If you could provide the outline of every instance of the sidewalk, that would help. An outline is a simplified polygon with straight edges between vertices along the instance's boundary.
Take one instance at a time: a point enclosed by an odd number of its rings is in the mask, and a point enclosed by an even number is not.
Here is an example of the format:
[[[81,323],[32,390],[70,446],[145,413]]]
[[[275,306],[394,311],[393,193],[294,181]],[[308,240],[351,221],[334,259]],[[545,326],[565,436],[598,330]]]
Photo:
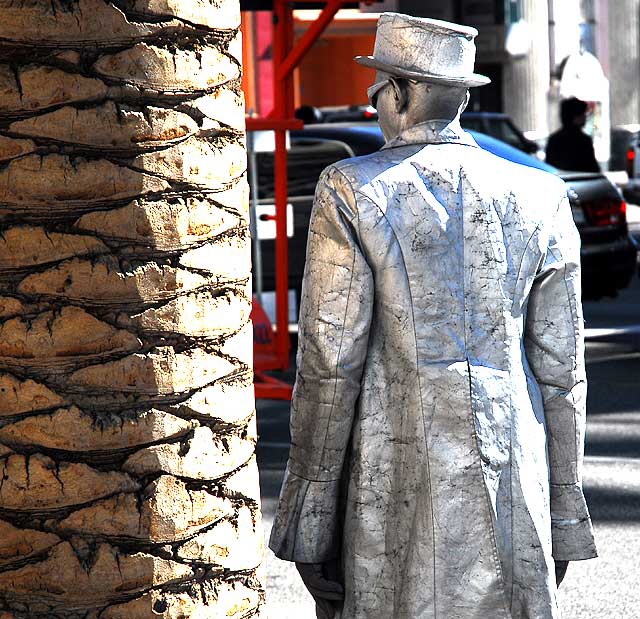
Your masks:
[[[280,468],[276,469],[260,467],[260,475],[262,502],[263,523],[265,534],[265,557],[262,567],[262,578],[266,591],[266,608],[262,619],[315,619],[315,604],[305,588],[293,563],[279,560],[268,548],[268,540],[277,503],[277,498],[281,484],[284,471]]]

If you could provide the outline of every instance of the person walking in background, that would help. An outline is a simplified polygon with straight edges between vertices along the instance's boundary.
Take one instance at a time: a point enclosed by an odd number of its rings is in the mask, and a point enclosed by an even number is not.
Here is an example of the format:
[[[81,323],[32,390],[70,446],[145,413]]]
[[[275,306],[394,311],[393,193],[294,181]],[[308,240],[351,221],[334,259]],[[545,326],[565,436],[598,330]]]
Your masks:
[[[563,170],[591,172],[600,172],[600,167],[595,157],[592,138],[582,131],[586,121],[588,108],[588,104],[576,98],[571,98],[561,101],[561,116],[562,128],[551,135],[548,140],[546,150],[546,162],[555,167]]]

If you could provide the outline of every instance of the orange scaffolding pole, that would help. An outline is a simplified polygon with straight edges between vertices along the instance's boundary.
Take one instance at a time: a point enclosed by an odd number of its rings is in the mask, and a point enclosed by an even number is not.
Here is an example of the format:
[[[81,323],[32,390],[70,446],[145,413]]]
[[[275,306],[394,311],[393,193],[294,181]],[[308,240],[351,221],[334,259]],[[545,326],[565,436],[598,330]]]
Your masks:
[[[273,379],[262,374],[261,369],[286,369],[289,365],[290,341],[288,331],[288,247],[286,214],[288,200],[286,134],[287,130],[301,128],[304,124],[294,117],[294,88],[293,71],[313,44],[324,31],[346,0],[328,0],[317,18],[294,45],[294,24],[292,4],[286,0],[273,0],[273,26],[272,61],[274,65],[273,94],[274,108],[266,118],[247,118],[247,130],[273,130],[275,134],[274,171],[276,236],[275,241],[275,280],[276,314],[274,340],[274,358],[268,361],[261,368],[256,362],[256,397],[290,398],[291,388],[286,389],[283,383],[275,386]]]

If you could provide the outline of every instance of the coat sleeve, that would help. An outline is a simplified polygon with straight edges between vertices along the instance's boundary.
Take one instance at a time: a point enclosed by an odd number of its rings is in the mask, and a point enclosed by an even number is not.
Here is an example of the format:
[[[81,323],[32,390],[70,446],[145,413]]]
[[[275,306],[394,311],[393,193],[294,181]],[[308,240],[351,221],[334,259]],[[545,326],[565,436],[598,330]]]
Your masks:
[[[337,168],[327,168],[318,183],[311,217],[300,312],[296,381],[291,406],[291,445],[288,465],[270,540],[270,547],[280,559],[301,562],[322,562],[338,556],[340,532],[339,498],[344,460],[349,441],[366,353],[373,302],[373,276],[358,242],[358,217],[354,194],[346,177]]]
[[[550,471],[550,489],[553,555],[556,560],[580,560],[597,556],[590,519],[582,488],[582,471],[586,416],[586,380],[584,360],[584,339],[580,287],[580,239],[574,224],[568,199],[564,195],[552,221],[546,248],[529,297],[525,330],[525,348],[528,361],[541,390],[547,429],[547,443]]]

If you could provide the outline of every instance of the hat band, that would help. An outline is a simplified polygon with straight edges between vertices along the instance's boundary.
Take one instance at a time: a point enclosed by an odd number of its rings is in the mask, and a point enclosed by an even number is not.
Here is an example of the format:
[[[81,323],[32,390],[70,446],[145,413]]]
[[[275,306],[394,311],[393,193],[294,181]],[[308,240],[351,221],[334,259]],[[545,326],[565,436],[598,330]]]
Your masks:
[[[470,75],[460,76],[462,75],[441,74],[433,73],[426,69],[418,71],[401,66],[392,64],[387,60],[382,60],[373,56],[356,56],[355,59],[359,64],[402,78],[411,80],[441,83],[453,86],[468,87],[482,86],[491,82],[488,77],[474,73]]]

